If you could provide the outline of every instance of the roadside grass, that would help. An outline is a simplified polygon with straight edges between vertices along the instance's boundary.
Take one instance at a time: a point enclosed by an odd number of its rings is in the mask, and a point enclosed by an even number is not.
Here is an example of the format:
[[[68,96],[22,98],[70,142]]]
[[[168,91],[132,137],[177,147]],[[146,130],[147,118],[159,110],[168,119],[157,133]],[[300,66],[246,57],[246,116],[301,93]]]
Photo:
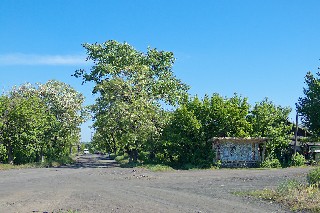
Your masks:
[[[159,172],[172,171],[175,170],[171,167],[167,165],[159,164],[150,164],[152,163],[145,164],[140,162],[134,163],[133,162],[129,163],[128,161],[120,160],[121,161],[117,161],[120,165],[121,168],[135,168],[135,167],[139,168],[143,168],[154,172]]]
[[[31,163],[27,164],[18,165],[6,164],[0,164],[0,171],[3,170],[18,169],[34,168],[38,168],[42,167],[41,164],[37,163]]]
[[[246,196],[258,198],[263,200],[272,201],[279,203],[289,208],[293,211],[299,211],[306,212],[304,211],[313,212],[320,212],[320,184],[303,184],[295,180],[289,180],[279,185],[276,189],[267,189],[245,192],[235,192],[234,194],[242,196]]]
[[[127,153],[123,153],[119,155],[120,154],[117,155],[113,153],[111,154],[112,158],[113,159],[119,164],[121,168],[132,168],[136,167],[145,168],[151,171],[162,171],[183,170],[199,170],[210,169],[208,170],[220,169],[220,166],[209,164],[198,165],[194,165],[189,163],[183,164],[176,164],[164,163],[157,161],[153,161],[149,159],[149,154],[151,153],[145,152],[139,154],[139,158],[138,162],[129,162],[129,157]],[[284,169],[280,166],[276,167],[269,167],[247,168],[227,168],[230,169],[240,169],[244,170],[250,169],[257,170]],[[293,167],[297,167],[299,166],[295,166]]]
[[[124,155],[120,155],[115,157],[115,161],[119,163],[121,168],[133,168],[135,167],[148,169],[148,170],[156,172],[166,171],[170,171],[174,170],[173,168],[167,165],[155,163],[147,163],[142,161],[134,163],[135,162],[129,162],[129,156],[125,153]]]
[[[120,167],[125,168],[133,168],[135,167],[148,169],[148,170],[156,172],[161,172],[177,170],[189,170],[208,169],[217,169],[214,167],[206,167],[202,165],[198,166],[191,164],[178,165],[174,166],[148,160],[141,160],[137,162],[129,162],[129,156],[125,153],[126,154],[116,156],[114,159],[116,162],[120,164]]]
[[[166,165],[158,164],[144,164],[146,165],[141,165],[142,168],[145,168],[151,171],[156,172],[172,171],[175,170],[171,167]]]
[[[20,169],[37,168],[41,168],[58,167],[74,163],[74,161],[71,157],[67,156],[59,159],[55,159],[55,160],[48,159],[43,162],[30,163],[18,165],[10,164],[1,164],[0,162],[0,172],[1,170]]]
[[[44,161],[46,162],[40,163],[45,167],[60,167],[60,166],[73,164],[75,162],[74,158],[73,158],[69,156],[65,156],[63,157],[62,157],[58,159],[48,159]]]

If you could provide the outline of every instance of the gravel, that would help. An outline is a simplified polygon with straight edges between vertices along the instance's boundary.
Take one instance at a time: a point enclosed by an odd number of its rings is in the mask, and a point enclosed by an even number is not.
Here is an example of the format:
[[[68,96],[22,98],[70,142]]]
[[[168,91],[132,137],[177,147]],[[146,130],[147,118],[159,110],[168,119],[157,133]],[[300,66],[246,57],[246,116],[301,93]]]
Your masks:
[[[62,168],[47,168],[12,170],[0,171],[0,212],[88,212],[208,212],[224,212],[228,213],[271,212],[291,212],[278,204],[234,195],[234,192],[276,187],[280,183],[288,179],[296,179],[304,181],[309,168],[265,169],[234,169],[173,171],[165,172],[154,172],[141,168],[121,168],[113,161],[98,155],[86,155],[78,158],[78,163]]]

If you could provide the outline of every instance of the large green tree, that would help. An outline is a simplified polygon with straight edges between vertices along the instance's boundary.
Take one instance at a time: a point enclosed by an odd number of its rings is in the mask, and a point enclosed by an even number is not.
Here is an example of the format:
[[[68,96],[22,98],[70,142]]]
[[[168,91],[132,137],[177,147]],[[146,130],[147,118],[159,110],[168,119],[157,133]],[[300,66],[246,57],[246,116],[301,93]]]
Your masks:
[[[216,137],[245,137],[249,136],[251,128],[251,124],[247,120],[247,116],[249,112],[250,106],[247,98],[234,94],[234,96],[230,98],[226,98],[222,97],[218,94],[213,94],[212,98],[205,97],[204,102],[204,106],[209,109],[209,117],[206,119],[204,119],[206,128],[205,132],[208,134],[207,138]]]
[[[292,126],[289,121],[289,115],[291,111],[291,108],[278,106],[273,103],[266,98],[262,102],[256,103],[248,117],[248,119],[252,125],[252,131],[251,136],[256,137],[264,137],[268,138],[267,147],[267,157],[271,159],[277,158],[283,163],[289,159],[285,159],[288,150],[288,146],[290,141],[290,133],[292,129]]]
[[[194,111],[190,110],[184,105],[182,105],[176,110],[172,114],[168,124],[164,130],[161,140],[159,140],[156,144],[154,151],[157,155],[157,159],[165,163],[169,163],[177,166],[181,166],[188,163],[194,164],[198,164],[205,159],[204,155],[209,154],[205,148],[205,142],[203,139],[201,129],[202,127],[201,122],[195,115]]]
[[[95,85],[93,91],[98,97],[92,109],[94,116],[94,127],[101,143],[107,143],[116,149],[124,149],[128,151],[133,160],[137,160],[137,151],[152,137],[161,134],[161,113],[163,105],[176,105],[186,94],[188,87],[173,75],[172,67],[175,60],[173,53],[149,48],[146,53],[140,52],[127,43],[121,43],[111,40],[101,44],[84,44],[83,46],[87,51],[88,59],[93,61],[94,65],[89,73],[83,70],[76,71],[75,76],[83,78],[84,82],[93,82]]]
[[[45,111],[46,109],[43,103],[39,97],[31,93],[22,95],[15,90],[14,90],[7,96],[1,96],[0,101],[0,141],[6,150],[6,157],[2,160],[6,159],[8,163],[26,163],[35,161],[40,154],[41,144],[44,134],[42,130],[47,124]]]
[[[1,161],[6,161],[10,163],[22,163],[39,161],[43,155],[48,158],[55,159],[69,154],[70,147],[79,142],[80,136],[80,125],[85,119],[82,105],[84,100],[83,96],[68,85],[58,81],[48,81],[47,83],[36,86],[29,84],[24,84],[18,87],[15,87],[7,93],[0,96],[0,150],[5,155],[0,158]]]
[[[308,128],[315,136],[320,137],[320,72],[316,73],[316,77],[310,72],[308,72],[305,77],[305,81],[306,87],[303,89],[304,97],[299,97],[297,105],[296,103],[297,112],[301,115],[302,121],[304,126]]]
[[[71,152],[72,146],[78,145],[80,141],[80,126],[87,118],[87,110],[83,105],[85,100],[84,96],[69,85],[63,82],[58,81],[54,80],[50,80],[44,84],[39,84],[37,90],[38,95],[43,101],[47,108],[47,112],[51,114],[55,118],[50,122],[50,126],[46,129],[43,130],[46,131],[46,141],[50,141],[50,143],[47,143],[48,151],[47,155],[54,157],[52,158],[61,157]]]
[[[237,95],[230,98],[225,98],[217,94],[213,94],[212,97],[206,95],[202,101],[197,96],[187,100],[176,110],[171,115],[169,122],[159,143],[157,150],[159,158],[163,159],[163,161],[169,160],[169,163],[180,165],[191,163],[191,164],[199,166],[208,166],[212,161],[212,144],[208,141],[213,137],[244,137],[249,136],[251,129],[251,125],[247,120],[247,116],[249,112],[250,106],[247,101],[247,98],[243,98]]]

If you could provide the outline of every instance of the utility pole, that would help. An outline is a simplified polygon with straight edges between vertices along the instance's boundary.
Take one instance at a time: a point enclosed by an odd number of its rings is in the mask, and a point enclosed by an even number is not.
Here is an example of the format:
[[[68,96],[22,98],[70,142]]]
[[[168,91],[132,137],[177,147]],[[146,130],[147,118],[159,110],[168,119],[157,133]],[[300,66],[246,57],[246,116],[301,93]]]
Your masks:
[[[296,155],[297,147],[296,149],[297,144],[298,130],[298,113],[296,113],[296,121],[295,136],[294,151],[294,155]]]

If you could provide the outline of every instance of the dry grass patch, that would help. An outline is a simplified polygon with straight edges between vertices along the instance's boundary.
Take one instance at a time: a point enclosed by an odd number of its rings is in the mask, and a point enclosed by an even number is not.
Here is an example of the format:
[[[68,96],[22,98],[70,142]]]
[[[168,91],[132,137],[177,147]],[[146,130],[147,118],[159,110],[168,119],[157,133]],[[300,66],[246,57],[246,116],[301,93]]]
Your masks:
[[[41,166],[38,164],[26,164],[20,165],[4,164],[0,164],[0,170],[18,169],[32,168],[36,168]]]
[[[276,190],[270,189],[259,190],[255,191],[246,193],[247,195],[260,198],[266,200],[270,201],[274,201],[283,205],[289,208],[293,211],[301,211],[320,212],[320,189],[318,184],[310,185],[306,185],[302,184],[294,180],[290,180],[278,186]]]

